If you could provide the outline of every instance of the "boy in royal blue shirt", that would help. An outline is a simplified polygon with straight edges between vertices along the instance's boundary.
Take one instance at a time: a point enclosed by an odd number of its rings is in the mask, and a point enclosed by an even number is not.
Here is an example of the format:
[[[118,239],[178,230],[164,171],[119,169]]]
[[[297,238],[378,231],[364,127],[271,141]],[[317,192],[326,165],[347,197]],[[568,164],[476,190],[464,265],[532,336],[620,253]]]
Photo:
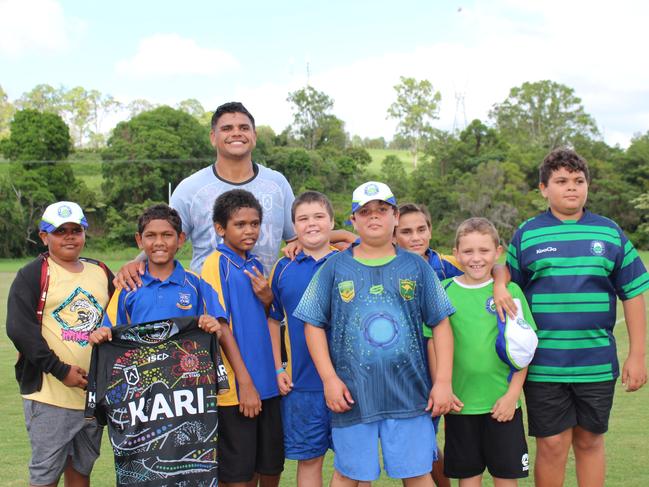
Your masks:
[[[281,403],[286,458],[298,461],[297,472],[297,487],[316,487],[322,485],[322,466],[325,453],[330,446],[330,415],[325,402],[322,383],[308,351],[304,335],[304,322],[292,315],[312,277],[327,259],[337,251],[329,245],[330,234],[333,224],[333,208],[327,197],[319,192],[308,191],[298,196],[292,205],[292,217],[298,241],[302,248],[293,260],[283,256],[276,264],[271,274],[271,286],[274,298],[269,317],[278,386],[283,397]],[[282,365],[280,346],[280,321],[287,321],[286,346],[289,359],[285,371]]]
[[[267,313],[272,301],[272,292],[262,273],[262,265],[250,252],[258,240],[263,213],[261,205],[250,192],[243,190],[231,190],[220,195],[214,203],[213,216],[215,230],[223,241],[204,263],[202,277],[216,289],[229,318],[230,327],[238,345],[249,376],[242,376],[226,361],[225,365],[230,383],[230,392],[219,396],[219,480],[223,486],[245,486],[259,475],[264,486],[278,485],[284,462],[283,436],[279,392],[276,377]]]

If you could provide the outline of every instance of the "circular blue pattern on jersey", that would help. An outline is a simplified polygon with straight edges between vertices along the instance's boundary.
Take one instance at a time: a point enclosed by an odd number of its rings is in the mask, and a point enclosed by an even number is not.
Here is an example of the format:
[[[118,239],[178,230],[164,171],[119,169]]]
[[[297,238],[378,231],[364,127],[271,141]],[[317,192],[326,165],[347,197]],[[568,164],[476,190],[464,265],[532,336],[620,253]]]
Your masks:
[[[383,312],[374,313],[365,318],[363,322],[363,329],[366,341],[376,347],[387,348],[396,343],[399,334],[396,320],[390,315]]]

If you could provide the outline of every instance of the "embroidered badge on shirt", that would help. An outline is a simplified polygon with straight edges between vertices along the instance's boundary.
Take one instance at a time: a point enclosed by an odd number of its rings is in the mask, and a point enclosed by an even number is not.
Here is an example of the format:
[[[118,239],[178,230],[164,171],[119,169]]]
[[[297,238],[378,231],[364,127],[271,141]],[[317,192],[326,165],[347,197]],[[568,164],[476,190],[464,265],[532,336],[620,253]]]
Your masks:
[[[192,309],[191,299],[191,295],[189,293],[185,293],[179,292],[179,297],[178,302],[176,306],[181,309],[186,310]]]
[[[353,281],[344,281],[339,283],[338,286],[339,293],[342,300],[347,303],[351,302],[355,296],[355,292],[354,285]]]
[[[399,289],[401,297],[406,301],[409,301],[413,299],[415,294],[416,282],[412,280],[406,279],[399,279]]]

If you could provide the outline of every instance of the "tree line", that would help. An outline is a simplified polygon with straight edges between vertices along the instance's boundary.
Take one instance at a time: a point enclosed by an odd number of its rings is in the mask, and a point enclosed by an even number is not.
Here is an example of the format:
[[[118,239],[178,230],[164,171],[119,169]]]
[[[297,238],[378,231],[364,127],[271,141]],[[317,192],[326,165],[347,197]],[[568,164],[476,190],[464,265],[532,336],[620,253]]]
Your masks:
[[[334,99],[309,85],[287,95],[293,114],[293,122],[280,133],[267,126],[257,126],[257,145],[252,160],[284,173],[296,193],[309,189],[321,191],[332,197],[339,225],[347,219],[351,189],[368,178],[388,182],[399,200],[427,204],[433,219],[433,246],[449,248],[456,225],[467,216],[485,216],[493,221],[507,241],[518,224],[546,208],[538,190],[537,166],[549,151],[560,146],[571,146],[587,159],[593,172],[588,207],[617,221],[640,248],[649,248],[649,132],[636,136],[626,150],[605,144],[593,120],[572,88],[552,81],[527,82],[511,89],[507,99],[493,105],[487,120],[474,120],[461,131],[444,131],[432,126],[438,117],[441,95],[429,81],[403,77],[395,89],[395,101],[386,108],[386,115],[398,121],[397,132],[391,142],[348,135],[344,122],[333,114]],[[14,109],[0,144],[0,152],[10,161],[0,174],[0,257],[11,257],[32,254],[36,247],[35,224],[45,206],[55,200],[72,199],[89,209],[93,221],[90,238],[105,247],[131,245],[137,216],[150,203],[168,200],[168,191],[195,170],[213,162],[214,154],[208,138],[210,114],[196,100],[186,100],[175,107],[145,105],[134,106],[131,118],[117,124],[105,141],[94,139],[97,144],[84,157],[96,159],[96,171],[101,174],[101,191],[91,191],[84,180],[74,175],[72,159],[79,157],[78,138],[89,141],[97,122],[91,115],[85,129],[71,121],[76,117],[35,101],[65,99],[40,86],[11,105]],[[379,170],[371,167],[372,159],[367,149],[408,148],[411,162],[392,155],[384,158]],[[0,115],[6,113],[7,97],[0,105]]]

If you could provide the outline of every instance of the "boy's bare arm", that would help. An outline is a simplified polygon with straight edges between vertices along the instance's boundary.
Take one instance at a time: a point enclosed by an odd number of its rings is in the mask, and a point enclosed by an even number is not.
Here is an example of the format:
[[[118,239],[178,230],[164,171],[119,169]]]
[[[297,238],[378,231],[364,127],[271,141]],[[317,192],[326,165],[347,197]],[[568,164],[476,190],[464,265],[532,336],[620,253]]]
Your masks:
[[[432,415],[437,416],[445,414],[452,410],[457,411],[461,411],[462,403],[454,395],[452,391],[452,380],[453,350],[454,344],[452,331],[448,317],[446,317],[438,324],[433,329],[433,341],[436,360],[435,382],[431,391],[428,410],[432,407]]]
[[[505,313],[509,315],[513,320],[517,313],[517,308],[512,296],[506,286],[511,282],[511,276],[506,265],[496,264],[492,269],[492,276],[494,280],[494,303],[496,307],[496,310],[501,320],[505,320]]]
[[[281,396],[282,395],[286,395],[291,391],[293,384],[286,371],[284,370],[281,358],[281,323],[272,318],[268,318],[268,323],[276,372],[277,381]]]
[[[235,374],[237,383],[239,387],[239,410],[245,416],[251,418],[257,416],[261,410],[261,400],[242,358],[236,341],[227,323],[223,321],[221,329],[222,333],[219,342]]]
[[[492,408],[491,413],[492,418],[499,422],[506,422],[511,420],[514,416],[517,403],[520,398],[523,386],[527,373],[527,367],[514,373],[510,382],[507,392],[498,399]]]
[[[629,353],[622,370],[622,383],[625,385],[627,392],[632,392],[637,390],[647,383],[646,351],[646,311],[644,294],[641,294],[623,302],[624,314],[629,337]]]
[[[145,266],[146,256],[144,252],[140,252],[140,254],[133,260],[124,264],[119,270],[115,276],[113,282],[115,288],[121,287],[128,291],[135,291],[142,286],[141,276],[145,273]]]
[[[307,346],[315,366],[323,382],[325,398],[327,405],[333,412],[340,413],[350,410],[354,402],[350,392],[345,384],[337,375],[331,361],[326,334],[324,329],[305,323],[305,335]]]
[[[432,382],[434,385],[436,374],[436,358],[433,338],[429,338],[427,341],[427,355],[429,367],[429,371]]]

